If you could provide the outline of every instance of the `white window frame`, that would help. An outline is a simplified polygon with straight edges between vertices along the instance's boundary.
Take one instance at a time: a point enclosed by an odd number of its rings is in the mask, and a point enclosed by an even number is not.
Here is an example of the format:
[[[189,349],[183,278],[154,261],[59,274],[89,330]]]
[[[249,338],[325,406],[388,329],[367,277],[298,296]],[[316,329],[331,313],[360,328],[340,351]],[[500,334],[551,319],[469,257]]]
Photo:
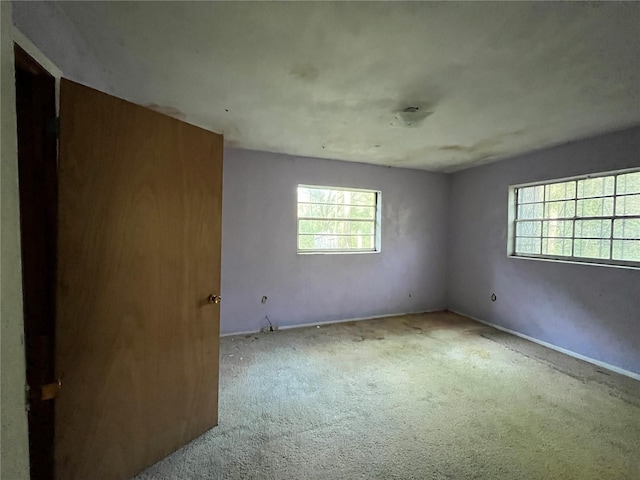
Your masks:
[[[617,219],[640,219],[640,215],[616,215],[616,199],[620,197],[635,194],[616,195],[617,175],[639,172],[640,168],[629,168],[620,170],[568,177],[514,185],[509,186],[509,201],[507,243],[507,255],[512,258],[542,260],[567,263],[617,267],[635,269],[640,269],[640,262],[624,260],[612,260],[612,253],[614,234],[613,222]],[[604,195],[588,198],[613,198],[613,211],[611,216],[587,217],[577,215],[577,210],[574,206],[574,216],[557,219],[558,220],[573,220],[573,227],[574,231],[571,237],[562,237],[568,239],[575,240],[575,220],[610,220],[612,224],[610,238],[610,251],[608,259],[573,256],[573,246],[571,256],[561,256],[545,254],[523,253],[516,253],[516,223],[521,220],[517,219],[518,203],[518,189],[535,186],[543,186],[566,182],[605,177],[614,176],[614,186],[612,195]],[[540,203],[545,204],[554,201],[545,199]],[[535,221],[539,219],[521,219],[523,221]],[[574,201],[578,201],[576,192],[576,197]]]
[[[297,253],[302,255],[327,254],[368,254],[381,252],[381,239],[382,235],[381,231],[382,205],[382,192],[378,190],[350,187],[329,186],[324,185],[298,184],[296,190],[296,245]],[[354,192],[359,192],[374,193],[376,201],[375,208],[374,245],[373,249],[299,249],[300,224],[300,220],[317,220],[320,218],[310,217],[298,217],[298,188],[304,188],[321,189],[340,190]],[[351,219],[343,219],[348,222]]]

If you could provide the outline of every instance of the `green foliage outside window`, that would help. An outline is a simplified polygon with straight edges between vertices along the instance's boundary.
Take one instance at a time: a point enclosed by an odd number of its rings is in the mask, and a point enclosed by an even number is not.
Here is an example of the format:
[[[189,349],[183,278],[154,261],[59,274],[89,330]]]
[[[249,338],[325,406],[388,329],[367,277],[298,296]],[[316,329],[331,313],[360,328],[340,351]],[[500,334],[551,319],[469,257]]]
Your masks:
[[[322,187],[298,186],[298,250],[304,251],[374,251],[376,246],[376,222],[378,203],[378,192],[370,191],[335,189]]]
[[[515,254],[610,260],[626,262],[640,262],[640,171],[516,188]]]

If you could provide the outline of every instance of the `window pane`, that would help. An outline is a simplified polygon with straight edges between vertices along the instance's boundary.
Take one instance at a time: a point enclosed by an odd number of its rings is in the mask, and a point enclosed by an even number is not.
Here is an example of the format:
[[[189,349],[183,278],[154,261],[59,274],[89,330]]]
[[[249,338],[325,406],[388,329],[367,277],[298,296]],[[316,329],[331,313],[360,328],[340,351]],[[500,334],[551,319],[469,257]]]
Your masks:
[[[640,195],[632,195],[628,196],[621,196],[616,198],[616,216],[636,215],[640,215]]]
[[[374,192],[327,189],[308,187],[298,187],[298,202],[326,203],[332,203],[354,205],[375,205],[376,199],[376,193]]]
[[[547,255],[562,256],[570,256],[572,253],[572,239],[544,238],[542,241],[542,253]]]
[[[640,239],[640,219],[615,219],[614,222],[614,238],[627,239]]]
[[[365,249],[370,250],[374,249],[374,236],[355,235],[351,236],[314,235],[301,234],[298,238],[298,248],[302,250],[328,250],[335,249],[344,250],[351,249],[356,250]]]
[[[618,175],[617,180],[617,189],[616,194],[620,195],[621,194],[640,193],[640,171],[631,173]]]
[[[547,185],[545,187],[545,200],[550,201],[574,199],[576,194],[576,183],[574,180],[569,182],[558,183]]]
[[[359,206],[353,206],[349,207],[345,207],[346,213],[348,218],[355,219],[375,219],[375,207]]]
[[[373,236],[349,236],[347,237],[343,236],[341,237],[337,237],[336,240],[339,249],[373,249]]]
[[[563,221],[555,220],[543,221],[543,236],[548,237],[571,237],[573,234],[573,220]]]
[[[565,201],[553,202],[545,203],[545,218],[570,218],[574,216],[575,212],[575,203],[572,199],[571,201]]]
[[[350,234],[355,233],[360,234],[373,235],[375,230],[375,222],[357,222],[343,221],[321,220],[299,220],[299,233],[304,234],[326,234],[330,233],[339,234]]]
[[[375,219],[375,207],[355,206],[343,206],[316,204],[298,204],[298,217],[327,218],[346,218],[369,219]]]
[[[541,237],[541,222],[537,221],[527,221],[525,222],[518,222],[516,225],[516,236],[534,236]]]
[[[298,235],[298,249],[324,249],[337,248],[336,237],[330,237],[319,235]]]
[[[525,203],[540,202],[544,200],[544,186],[542,185],[540,186],[526,187],[518,189],[518,203]]]
[[[605,259],[609,259],[610,249],[610,240],[592,240],[576,239],[574,242],[574,256],[586,258]]]
[[[575,225],[575,238],[610,238],[611,234],[611,220],[576,220]]]
[[[305,187],[298,187],[298,202],[304,201],[305,202],[309,202],[310,200],[310,189]]]
[[[565,257],[582,259],[606,264],[609,259],[640,263],[640,168],[630,173],[610,173],[591,177],[586,175],[572,180],[557,180],[542,184],[515,188],[516,202],[516,218],[513,226],[515,239],[511,237],[509,241],[514,242],[515,254],[538,255],[554,258]]]
[[[541,240],[538,238],[516,238],[516,253],[526,253],[541,254]]]
[[[544,204],[539,203],[537,204],[527,204],[518,206],[517,219],[537,219],[543,217],[543,212]]]
[[[614,176],[603,177],[580,180],[577,183],[577,194],[578,198],[583,198],[613,195],[614,193]]]
[[[376,221],[379,206],[378,199],[379,192],[364,190],[349,190],[330,187],[316,187],[299,185],[297,190],[298,202],[297,206],[298,226],[298,249],[312,251],[347,251],[352,250],[375,251],[379,226]]]
[[[375,205],[376,201],[376,194],[373,192],[365,192],[357,191],[351,193],[351,198],[349,203],[353,205]]]
[[[298,204],[298,217],[308,217],[331,218],[337,218],[344,217],[344,207],[331,206],[312,204],[314,205],[306,204]]]
[[[298,249],[302,250],[313,249],[315,244],[315,237],[310,235],[298,235]]]
[[[613,240],[613,260],[624,260],[629,261],[640,262],[640,240]]]
[[[310,189],[311,201],[317,203],[345,203],[340,201],[337,197],[339,194],[339,192],[331,190],[317,189]]]
[[[588,217],[609,216],[613,216],[613,198],[601,198],[597,199],[593,199],[577,200],[576,215],[580,217]]]

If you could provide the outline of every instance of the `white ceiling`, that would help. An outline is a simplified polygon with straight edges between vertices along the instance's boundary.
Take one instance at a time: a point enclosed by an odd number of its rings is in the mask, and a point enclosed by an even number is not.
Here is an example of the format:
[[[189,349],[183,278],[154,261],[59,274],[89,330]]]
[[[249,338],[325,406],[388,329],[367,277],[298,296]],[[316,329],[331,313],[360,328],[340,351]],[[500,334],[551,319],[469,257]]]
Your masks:
[[[109,77],[112,93],[223,134],[228,145],[258,150],[438,171],[452,171],[531,150],[640,123],[640,3],[373,3],[125,2],[68,2],[59,5]],[[396,115],[405,107],[418,107],[418,118],[411,126]]]

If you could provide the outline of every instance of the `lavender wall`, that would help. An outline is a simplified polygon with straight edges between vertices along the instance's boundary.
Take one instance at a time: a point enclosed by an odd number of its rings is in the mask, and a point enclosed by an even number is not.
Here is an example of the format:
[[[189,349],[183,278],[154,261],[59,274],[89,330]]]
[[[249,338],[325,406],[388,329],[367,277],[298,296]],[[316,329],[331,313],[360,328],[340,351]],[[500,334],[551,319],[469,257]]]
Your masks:
[[[640,374],[640,270],[511,258],[507,258],[507,202],[509,185],[640,166],[640,127],[581,141],[456,173],[451,177],[450,243],[448,277],[448,308],[464,313],[589,357]],[[497,295],[497,302],[490,301],[492,291]]]
[[[445,263],[448,190],[448,176],[420,171],[297,157],[244,150],[228,149],[225,153],[223,188],[223,224],[221,333],[255,331],[267,325],[265,315],[281,326],[285,326],[371,316],[442,309],[446,307]],[[296,188],[299,183],[375,189],[382,191],[382,252],[373,254],[300,255],[296,253]],[[261,304],[262,295],[268,296],[267,304]]]

